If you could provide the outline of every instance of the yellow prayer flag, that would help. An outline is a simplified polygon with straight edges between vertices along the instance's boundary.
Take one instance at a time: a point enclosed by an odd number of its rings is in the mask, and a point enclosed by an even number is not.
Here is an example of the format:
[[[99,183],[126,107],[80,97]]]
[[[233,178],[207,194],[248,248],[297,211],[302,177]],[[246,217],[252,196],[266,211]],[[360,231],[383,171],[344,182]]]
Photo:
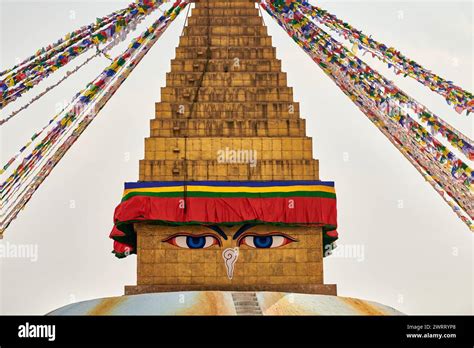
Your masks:
[[[358,44],[355,42],[354,41],[352,48],[351,47],[351,51],[355,56],[358,52]]]

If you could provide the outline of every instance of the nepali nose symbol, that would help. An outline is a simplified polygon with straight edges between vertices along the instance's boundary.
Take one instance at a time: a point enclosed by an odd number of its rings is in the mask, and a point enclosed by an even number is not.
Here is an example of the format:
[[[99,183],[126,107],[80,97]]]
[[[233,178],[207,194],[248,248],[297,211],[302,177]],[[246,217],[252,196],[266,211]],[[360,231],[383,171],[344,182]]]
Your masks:
[[[227,275],[229,279],[233,278],[234,267],[238,257],[239,253],[239,249],[240,248],[237,247],[233,248],[228,248],[223,251],[222,255],[224,259],[225,264],[227,271]]]

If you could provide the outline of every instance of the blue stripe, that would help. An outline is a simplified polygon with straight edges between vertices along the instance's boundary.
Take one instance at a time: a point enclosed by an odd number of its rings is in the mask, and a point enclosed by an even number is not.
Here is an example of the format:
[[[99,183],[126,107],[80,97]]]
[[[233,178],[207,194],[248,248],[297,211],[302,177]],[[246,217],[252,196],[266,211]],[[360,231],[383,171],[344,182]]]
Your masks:
[[[291,186],[302,185],[313,186],[318,185],[323,186],[334,187],[334,182],[330,181],[299,181],[294,181],[192,181],[186,182],[186,186],[206,186],[229,187],[263,187],[286,186]],[[151,182],[129,182],[125,183],[125,189],[147,188],[156,187],[161,187],[184,186],[184,181],[163,181]]]

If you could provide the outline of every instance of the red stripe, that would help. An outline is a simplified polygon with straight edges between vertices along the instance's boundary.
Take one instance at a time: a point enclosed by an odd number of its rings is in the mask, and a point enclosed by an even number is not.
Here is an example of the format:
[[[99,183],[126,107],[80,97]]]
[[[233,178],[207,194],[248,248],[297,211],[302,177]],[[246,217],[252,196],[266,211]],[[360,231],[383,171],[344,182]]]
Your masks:
[[[133,252],[135,250],[135,246],[129,245],[124,243],[118,242],[114,240],[113,249],[116,253],[122,254],[129,253]]]
[[[161,220],[173,222],[192,222],[215,223],[238,222],[253,220],[257,220],[270,223],[318,224],[337,225],[336,199],[317,197],[271,198],[242,198],[188,197],[186,201],[187,205],[186,209],[182,209],[183,198],[170,198],[143,196],[135,196],[120,204],[115,211],[114,222],[122,222],[138,220],[144,221],[151,220]],[[290,208],[291,200],[294,207]]]

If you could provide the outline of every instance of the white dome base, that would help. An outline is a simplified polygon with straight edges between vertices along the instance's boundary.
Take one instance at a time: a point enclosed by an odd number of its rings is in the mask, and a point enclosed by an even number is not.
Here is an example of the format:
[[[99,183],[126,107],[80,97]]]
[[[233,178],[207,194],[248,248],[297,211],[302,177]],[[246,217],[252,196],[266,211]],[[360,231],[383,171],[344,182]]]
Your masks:
[[[85,301],[68,305],[52,311],[47,315],[404,315],[395,309],[375,302],[346,297],[276,292],[238,292],[216,291],[191,291],[189,292],[177,292],[155,293],[104,298]]]

